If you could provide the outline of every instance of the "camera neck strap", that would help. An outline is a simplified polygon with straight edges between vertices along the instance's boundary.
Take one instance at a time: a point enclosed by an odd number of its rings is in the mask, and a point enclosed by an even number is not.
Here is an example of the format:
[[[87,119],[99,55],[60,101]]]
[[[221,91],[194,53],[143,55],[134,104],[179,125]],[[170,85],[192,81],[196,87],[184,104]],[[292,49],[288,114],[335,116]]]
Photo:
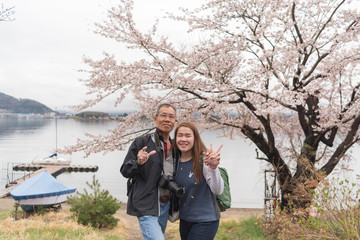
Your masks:
[[[173,147],[170,151],[172,155],[173,161],[173,177],[177,176],[176,175],[177,166],[178,166],[179,153],[175,153],[175,149]],[[161,145],[160,141],[163,140],[161,136],[161,134],[157,128],[154,134],[154,138],[156,149],[156,151],[160,151],[161,149]],[[164,144],[164,149],[163,147],[164,155],[164,160],[162,163],[160,160],[162,167],[162,174],[165,175],[164,166],[164,161],[166,161],[167,156],[166,151],[167,151],[166,144]],[[170,142],[171,144],[171,140],[170,138]]]

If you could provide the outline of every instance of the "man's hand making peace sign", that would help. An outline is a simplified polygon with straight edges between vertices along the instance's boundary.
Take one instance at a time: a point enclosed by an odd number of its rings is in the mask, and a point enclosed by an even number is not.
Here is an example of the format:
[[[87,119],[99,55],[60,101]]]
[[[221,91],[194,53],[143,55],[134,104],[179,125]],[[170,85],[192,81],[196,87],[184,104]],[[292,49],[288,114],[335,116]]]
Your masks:
[[[149,153],[146,152],[147,148],[147,146],[144,147],[138,152],[137,157],[138,164],[141,165],[145,164],[147,160],[148,160],[150,156],[155,154],[156,152],[156,150],[154,150]]]

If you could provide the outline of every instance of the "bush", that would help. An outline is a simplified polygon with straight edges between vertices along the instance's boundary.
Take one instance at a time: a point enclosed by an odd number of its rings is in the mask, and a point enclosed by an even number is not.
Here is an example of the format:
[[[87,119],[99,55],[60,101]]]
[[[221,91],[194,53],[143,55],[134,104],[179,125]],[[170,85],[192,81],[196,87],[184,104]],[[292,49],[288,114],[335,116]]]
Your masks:
[[[312,207],[305,209],[298,209],[290,214],[287,212],[276,212],[273,220],[265,223],[265,235],[272,239],[284,239],[288,240],[295,239],[304,239],[309,240],[328,239],[341,240],[346,239],[351,240],[360,239],[360,223],[359,184],[351,183],[347,180],[334,179],[330,184],[328,180],[323,181],[321,186],[314,192]]]
[[[83,194],[73,197],[69,197],[68,202],[71,206],[70,211],[73,212],[73,216],[77,218],[77,222],[84,225],[90,225],[95,228],[113,227],[117,225],[118,219],[112,216],[120,207],[120,202],[115,198],[111,196],[107,190],[100,190],[100,183],[96,180],[94,174],[92,184],[86,183],[90,188],[94,192],[89,194],[87,190],[85,189]]]
[[[323,186],[315,193],[314,204],[317,208],[318,214],[324,222],[325,227],[331,232],[333,236],[339,237],[339,239],[360,239],[360,200],[359,196],[360,190],[360,185],[357,183],[353,183],[346,179],[337,178],[332,180],[332,182],[324,181]],[[336,185],[332,183],[336,181]]]

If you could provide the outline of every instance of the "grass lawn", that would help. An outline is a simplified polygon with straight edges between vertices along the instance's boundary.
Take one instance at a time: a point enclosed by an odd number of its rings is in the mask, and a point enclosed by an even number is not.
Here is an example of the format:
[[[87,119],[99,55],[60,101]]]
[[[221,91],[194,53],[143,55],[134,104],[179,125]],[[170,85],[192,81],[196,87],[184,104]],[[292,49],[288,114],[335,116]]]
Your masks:
[[[119,224],[113,229],[94,229],[88,226],[79,225],[75,220],[70,217],[71,213],[66,211],[56,212],[50,212],[43,215],[34,215],[24,219],[15,220],[11,217],[12,211],[0,211],[0,239],[22,239],[26,240],[65,239],[72,239],[77,240],[88,239],[95,240],[99,239],[110,240],[123,240],[132,235],[125,227]],[[244,239],[259,240],[266,240],[263,235],[263,232],[255,217],[251,217],[237,221],[222,221],[215,239],[220,240]],[[172,229],[167,229],[166,236],[166,240],[176,240],[180,239],[178,228],[174,228]]]

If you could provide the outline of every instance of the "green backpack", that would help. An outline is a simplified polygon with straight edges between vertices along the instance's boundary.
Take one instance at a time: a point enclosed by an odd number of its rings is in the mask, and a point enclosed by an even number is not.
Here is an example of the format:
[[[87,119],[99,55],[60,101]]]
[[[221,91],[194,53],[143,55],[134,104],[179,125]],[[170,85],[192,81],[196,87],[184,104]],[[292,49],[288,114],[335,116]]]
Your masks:
[[[224,183],[224,189],[222,194],[220,195],[215,195],[217,201],[221,212],[225,211],[231,207],[231,194],[230,190],[229,179],[228,174],[226,169],[222,167],[218,167],[222,178]],[[201,166],[203,166],[203,162],[202,155],[200,159]]]
[[[218,203],[219,207],[222,212],[231,207],[231,194],[230,190],[229,179],[228,174],[226,169],[222,167],[219,167],[220,173],[224,183],[224,189],[222,194],[220,195],[216,195],[216,199]]]

